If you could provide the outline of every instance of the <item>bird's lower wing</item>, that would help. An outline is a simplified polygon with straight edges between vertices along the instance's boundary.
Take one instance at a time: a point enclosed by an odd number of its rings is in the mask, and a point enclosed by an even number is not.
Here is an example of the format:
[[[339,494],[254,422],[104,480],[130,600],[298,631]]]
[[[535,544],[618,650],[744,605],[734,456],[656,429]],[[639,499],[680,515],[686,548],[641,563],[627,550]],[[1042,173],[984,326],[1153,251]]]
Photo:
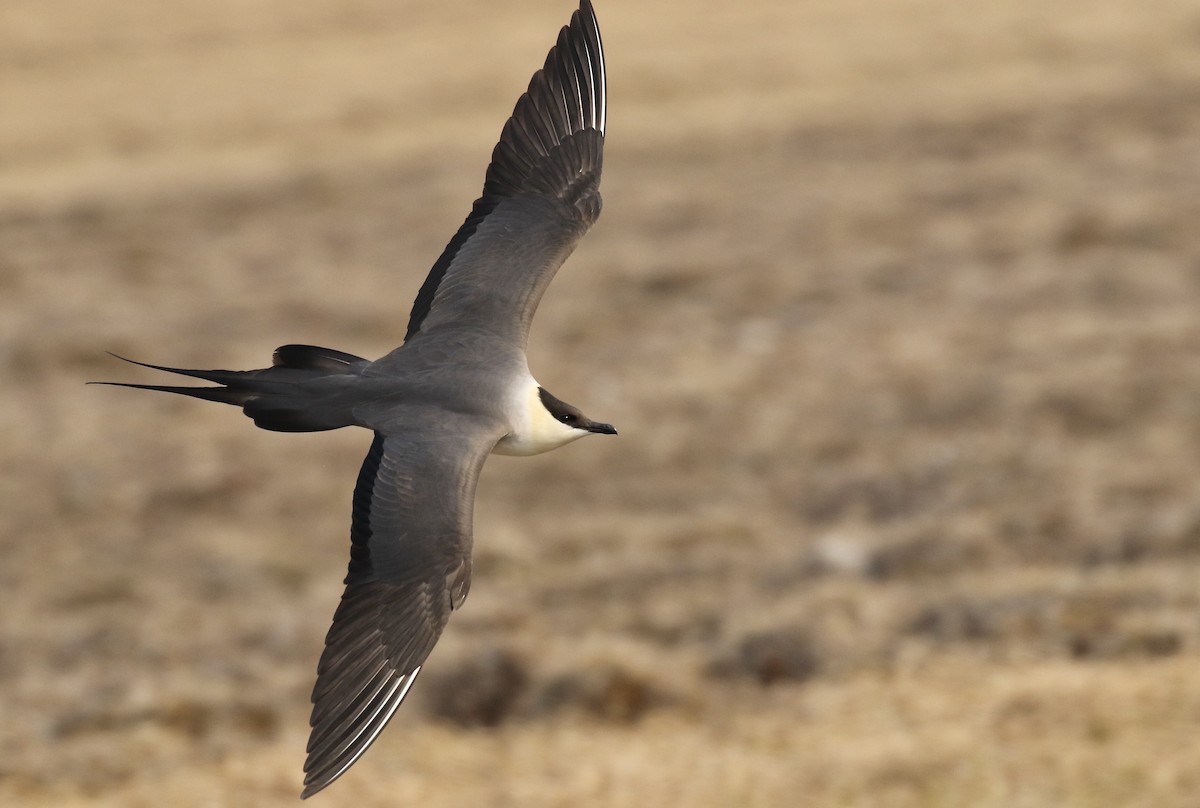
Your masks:
[[[462,604],[470,585],[471,516],[477,474],[499,435],[449,417],[414,425],[408,434],[387,436],[378,432],[359,474],[354,496],[351,560],[344,593],[328,633],[314,691],[303,798],[315,794],[343,774],[373,742],[403,700],[455,608]]]

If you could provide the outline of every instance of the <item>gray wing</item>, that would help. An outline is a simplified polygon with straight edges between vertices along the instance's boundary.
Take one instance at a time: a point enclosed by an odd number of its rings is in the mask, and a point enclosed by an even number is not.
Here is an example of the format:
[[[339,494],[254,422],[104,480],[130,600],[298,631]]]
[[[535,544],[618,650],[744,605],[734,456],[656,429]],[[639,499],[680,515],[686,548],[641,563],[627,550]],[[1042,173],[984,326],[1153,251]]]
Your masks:
[[[433,267],[415,299],[406,336],[430,335],[447,324],[466,323],[524,347],[534,312],[550,280],[601,211],[599,190],[605,118],[605,79],[603,53],[597,23],[589,0],[583,1],[547,56],[544,67],[533,76],[526,93],[521,96],[494,150],[481,197]]]
[[[314,690],[303,798],[318,792],[343,774],[373,742],[404,698],[454,610],[464,601],[470,584],[471,516],[476,482],[483,463],[500,434],[488,435],[449,418],[414,426],[414,437],[377,433],[362,466],[355,489],[351,530],[352,546],[346,588],[327,635]]]

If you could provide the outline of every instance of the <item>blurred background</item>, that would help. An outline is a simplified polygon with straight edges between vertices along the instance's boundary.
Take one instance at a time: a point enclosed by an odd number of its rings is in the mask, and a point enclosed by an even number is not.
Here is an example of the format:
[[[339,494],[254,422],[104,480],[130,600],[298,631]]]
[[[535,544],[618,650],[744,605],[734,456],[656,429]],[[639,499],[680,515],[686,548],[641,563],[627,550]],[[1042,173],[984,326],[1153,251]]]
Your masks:
[[[596,0],[611,76],[603,216],[547,293],[534,328],[530,365],[550,390],[621,430],[535,459],[492,459],[478,488],[475,583],[398,717],[356,767],[317,799],[322,805],[525,806],[1196,806],[1200,775],[1200,11],[1195,2],[754,0],[739,3]],[[500,126],[572,10],[572,2],[429,0],[5,0],[0,9],[0,721],[0,804],[37,806],[293,805],[298,795],[314,669],[346,569],[350,494],[369,436],[358,430],[297,436],[259,432],[233,408],[82,383],[159,380],[104,353],[187,367],[261,368],[277,345],[302,341],[376,358],[401,341],[413,294],[475,197]]]

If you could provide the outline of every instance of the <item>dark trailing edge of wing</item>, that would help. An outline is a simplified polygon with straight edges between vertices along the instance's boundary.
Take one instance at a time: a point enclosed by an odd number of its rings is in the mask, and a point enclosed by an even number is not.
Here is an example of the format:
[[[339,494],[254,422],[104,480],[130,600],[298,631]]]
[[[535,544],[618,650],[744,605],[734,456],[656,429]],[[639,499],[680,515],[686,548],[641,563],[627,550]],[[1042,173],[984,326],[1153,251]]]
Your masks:
[[[541,70],[535,73],[504,127],[487,171],[483,193],[433,266],[414,300],[405,340],[417,333],[432,305],[437,289],[456,255],[490,213],[506,198],[524,195],[536,195],[558,200],[589,225],[599,215],[601,202],[598,190],[606,109],[604,65],[599,31],[590,0],[583,0],[567,26],[563,27]]]

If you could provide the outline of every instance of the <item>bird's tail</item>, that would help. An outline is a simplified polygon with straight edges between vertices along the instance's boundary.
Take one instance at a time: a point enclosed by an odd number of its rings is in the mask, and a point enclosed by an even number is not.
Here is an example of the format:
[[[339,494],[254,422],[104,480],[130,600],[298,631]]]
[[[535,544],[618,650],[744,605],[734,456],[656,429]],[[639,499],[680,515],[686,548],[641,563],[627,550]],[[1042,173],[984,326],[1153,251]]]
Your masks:
[[[245,371],[184,369],[154,365],[116,357],[133,364],[217,383],[221,387],[197,387],[105,382],[98,383],[132,388],[154,390],[236,405],[261,428],[280,432],[306,432],[330,430],[357,423],[351,412],[349,391],[369,360],[336,350],[304,345],[285,345],[275,350],[271,368]]]

